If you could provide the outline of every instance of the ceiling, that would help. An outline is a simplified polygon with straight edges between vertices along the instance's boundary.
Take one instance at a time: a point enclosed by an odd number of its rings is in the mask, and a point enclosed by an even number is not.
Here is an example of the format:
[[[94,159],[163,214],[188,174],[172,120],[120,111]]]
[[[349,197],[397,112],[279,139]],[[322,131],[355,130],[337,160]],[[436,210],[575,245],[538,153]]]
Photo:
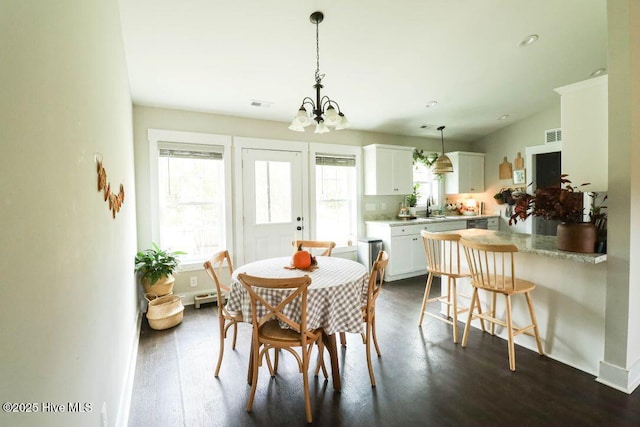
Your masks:
[[[320,74],[325,74],[323,94],[338,102],[354,129],[402,135],[438,137],[437,126],[445,125],[448,139],[471,142],[559,102],[554,88],[587,79],[594,70],[607,67],[606,0],[424,0],[312,1],[290,0],[120,0],[124,42],[132,95],[134,104],[197,111],[290,123],[305,96],[314,96],[314,74],[316,66],[315,26],[308,16],[318,9],[326,15],[319,27],[320,47]],[[537,42],[520,48],[519,41],[532,34],[540,35]],[[266,103],[267,107],[252,107],[253,100]],[[430,101],[438,101],[436,106],[426,107]]]

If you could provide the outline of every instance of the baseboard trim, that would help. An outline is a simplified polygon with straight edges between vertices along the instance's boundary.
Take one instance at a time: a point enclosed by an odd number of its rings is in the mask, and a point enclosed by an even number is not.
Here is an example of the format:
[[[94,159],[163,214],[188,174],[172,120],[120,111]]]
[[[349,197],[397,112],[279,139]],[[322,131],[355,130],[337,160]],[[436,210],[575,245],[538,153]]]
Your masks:
[[[115,426],[120,427],[127,427],[128,425],[135,375],[141,326],[143,313],[138,309],[137,314],[135,332],[132,340],[131,351],[129,357],[129,364],[126,377],[123,386],[118,413]]]
[[[622,392],[630,394],[640,385],[640,358],[629,369],[623,368],[609,363],[605,361],[600,361],[599,373],[596,381]]]

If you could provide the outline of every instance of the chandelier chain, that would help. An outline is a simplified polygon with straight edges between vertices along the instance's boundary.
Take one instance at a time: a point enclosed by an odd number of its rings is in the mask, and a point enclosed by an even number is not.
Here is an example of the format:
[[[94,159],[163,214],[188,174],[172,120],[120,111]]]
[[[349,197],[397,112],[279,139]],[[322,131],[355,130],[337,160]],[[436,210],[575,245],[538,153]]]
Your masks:
[[[320,76],[319,65],[319,24],[320,23],[316,22],[316,59],[317,63],[316,67],[315,76],[316,83],[321,83],[322,77]]]

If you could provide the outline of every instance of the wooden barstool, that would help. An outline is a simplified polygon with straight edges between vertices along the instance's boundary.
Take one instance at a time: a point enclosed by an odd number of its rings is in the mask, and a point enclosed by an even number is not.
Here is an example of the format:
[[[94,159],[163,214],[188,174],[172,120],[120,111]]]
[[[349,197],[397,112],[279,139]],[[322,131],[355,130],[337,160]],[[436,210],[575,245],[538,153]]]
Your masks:
[[[419,322],[420,328],[425,314],[453,326],[453,341],[457,344],[458,328],[458,314],[467,311],[468,307],[458,307],[457,279],[472,277],[469,273],[462,273],[460,267],[460,249],[459,245],[460,235],[453,233],[433,233],[422,229],[421,234],[423,240],[427,261],[428,276],[424,293]],[[435,302],[446,305],[446,318],[439,314],[434,314],[427,311],[428,304]],[[441,280],[441,295],[436,297],[430,297],[431,288],[434,276],[439,276]],[[443,296],[444,280],[445,276],[447,280],[447,294]],[[477,303],[478,312],[482,312],[478,299]],[[485,323],[481,322],[483,331]]]
[[[462,347],[466,347],[471,320],[477,318],[488,321],[492,324],[491,333],[495,334],[495,324],[507,327],[509,359],[509,366],[511,371],[516,371],[514,337],[522,333],[534,334],[539,354],[544,355],[542,344],[540,337],[532,300],[530,293],[535,287],[535,283],[515,277],[515,269],[514,254],[518,252],[516,245],[506,244],[489,244],[473,242],[462,238],[460,242],[464,249],[471,273],[471,282],[473,289],[471,308],[478,299],[478,290],[482,289],[492,293],[491,311],[474,313],[473,308],[469,313],[463,336]],[[514,327],[512,320],[511,295],[524,294],[527,303],[531,324],[524,327]],[[496,298],[499,293],[505,296],[506,310],[506,319],[497,319],[496,314]]]

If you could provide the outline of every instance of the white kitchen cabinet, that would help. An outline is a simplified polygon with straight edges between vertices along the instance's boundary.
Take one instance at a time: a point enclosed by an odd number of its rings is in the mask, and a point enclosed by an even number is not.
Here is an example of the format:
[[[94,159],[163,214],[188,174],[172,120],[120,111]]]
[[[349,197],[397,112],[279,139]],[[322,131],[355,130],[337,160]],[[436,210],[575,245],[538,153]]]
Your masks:
[[[453,165],[453,172],[445,174],[445,194],[451,194],[476,193],[484,192],[485,188],[484,181],[484,153],[460,152],[451,152],[446,154],[450,159]]]
[[[435,232],[442,231],[450,231],[462,229],[466,229],[466,219],[418,223],[396,224],[388,222],[366,222],[366,233],[368,237],[380,238],[383,242],[383,249],[389,254],[389,263],[385,272],[385,281],[392,281],[426,274],[426,256],[420,232],[426,230]]]
[[[364,153],[365,195],[404,195],[412,193],[413,189],[413,178],[412,174],[413,162],[413,147],[374,144],[363,147]]]
[[[390,261],[385,272],[392,276],[396,276],[400,274],[406,274],[414,271],[413,261],[418,255],[413,253],[417,251],[414,243],[415,235],[404,235],[392,237],[388,245],[383,246],[388,249],[387,253],[391,256],[390,253],[403,254],[402,256],[396,256],[392,266]]]

